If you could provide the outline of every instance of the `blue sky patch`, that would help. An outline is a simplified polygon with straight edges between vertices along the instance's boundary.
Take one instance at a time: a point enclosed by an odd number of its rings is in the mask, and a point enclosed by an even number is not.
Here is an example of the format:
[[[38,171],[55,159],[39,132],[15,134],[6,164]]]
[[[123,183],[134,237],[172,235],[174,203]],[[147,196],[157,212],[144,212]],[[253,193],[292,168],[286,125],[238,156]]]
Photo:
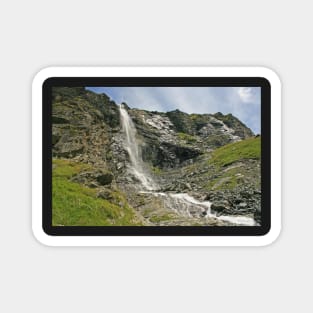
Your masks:
[[[225,114],[231,113],[238,118],[250,128],[256,134],[260,134],[261,116],[261,87],[85,87],[89,90],[99,93],[104,93],[117,103],[125,102],[129,107],[143,109],[151,111],[156,111],[165,112],[177,109],[187,113],[212,113],[221,112]]]

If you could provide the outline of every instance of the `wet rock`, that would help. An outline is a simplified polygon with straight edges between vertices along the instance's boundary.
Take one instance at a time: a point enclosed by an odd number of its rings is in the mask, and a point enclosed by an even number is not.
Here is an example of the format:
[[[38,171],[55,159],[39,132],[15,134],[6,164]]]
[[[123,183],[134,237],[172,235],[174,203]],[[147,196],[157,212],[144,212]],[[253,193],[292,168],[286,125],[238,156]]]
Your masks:
[[[212,194],[208,193],[204,194],[201,198],[201,201],[210,201],[212,198]]]
[[[229,209],[228,202],[226,201],[219,201],[221,202],[216,202],[212,203],[211,208],[212,211],[218,212],[222,212]]]

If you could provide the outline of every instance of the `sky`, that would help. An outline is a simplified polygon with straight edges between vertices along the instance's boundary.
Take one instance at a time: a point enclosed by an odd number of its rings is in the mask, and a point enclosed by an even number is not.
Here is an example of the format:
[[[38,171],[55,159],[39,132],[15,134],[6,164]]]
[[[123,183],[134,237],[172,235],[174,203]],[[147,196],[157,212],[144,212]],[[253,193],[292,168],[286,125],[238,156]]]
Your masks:
[[[151,111],[156,111],[165,112],[178,109],[187,113],[212,113],[221,112],[225,114],[231,113],[238,118],[256,134],[260,134],[261,114],[261,87],[87,87],[87,89],[98,93],[104,93],[117,103],[125,102],[129,107],[143,109]]]

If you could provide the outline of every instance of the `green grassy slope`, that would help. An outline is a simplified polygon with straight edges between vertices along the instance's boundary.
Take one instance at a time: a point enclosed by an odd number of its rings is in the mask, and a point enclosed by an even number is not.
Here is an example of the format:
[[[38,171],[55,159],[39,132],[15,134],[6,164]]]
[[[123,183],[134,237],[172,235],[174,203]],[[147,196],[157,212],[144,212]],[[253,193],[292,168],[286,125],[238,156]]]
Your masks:
[[[90,188],[70,180],[72,176],[82,171],[91,169],[89,165],[62,159],[54,159],[53,163],[52,210],[52,221],[53,225],[78,226],[98,226],[121,225],[140,225],[132,209],[128,204],[123,194],[116,190],[111,192],[112,199],[109,201],[101,198],[97,198],[97,189]]]
[[[226,145],[217,149],[212,153],[212,157],[209,161],[210,164],[216,165],[220,167],[224,167],[241,160],[252,159],[256,160],[260,159],[261,155],[261,137],[254,137],[245,140],[229,144]]]
[[[261,156],[261,137],[254,137],[242,141],[226,145],[217,149],[212,153],[212,157],[208,161],[209,165],[214,169],[215,175],[208,182],[207,186],[209,190],[231,190],[240,185],[244,185],[248,183],[253,184],[256,188],[260,188],[260,172],[259,163]]]
[[[214,151],[205,153],[191,164],[180,168],[165,170],[161,170],[157,168],[153,168],[153,173],[164,180],[166,184],[165,189],[170,191],[174,190],[178,192],[195,191],[208,192],[218,190],[233,190],[241,186],[249,186],[253,189],[259,189],[261,180],[260,164],[261,154],[261,137],[253,137],[233,143],[228,144],[214,150]],[[185,186],[187,182],[189,186]]]

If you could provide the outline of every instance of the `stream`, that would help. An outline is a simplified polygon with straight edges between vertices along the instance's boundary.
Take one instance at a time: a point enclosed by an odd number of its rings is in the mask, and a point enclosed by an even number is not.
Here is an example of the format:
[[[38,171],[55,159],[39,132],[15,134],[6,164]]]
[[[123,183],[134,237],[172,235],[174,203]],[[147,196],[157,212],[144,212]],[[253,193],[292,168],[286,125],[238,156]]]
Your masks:
[[[256,224],[253,218],[244,216],[217,216],[215,213],[211,212],[211,201],[200,201],[186,193],[157,192],[161,189],[151,176],[148,169],[142,159],[140,147],[137,138],[137,131],[133,122],[126,109],[125,109],[122,104],[119,107],[123,132],[124,134],[124,149],[128,152],[130,161],[128,168],[129,173],[135,176],[141,184],[141,189],[140,193],[145,194],[150,194],[158,198],[163,201],[164,207],[168,208],[179,215],[189,218],[197,218],[202,219],[215,218],[228,223],[237,225],[248,226],[254,226]]]

